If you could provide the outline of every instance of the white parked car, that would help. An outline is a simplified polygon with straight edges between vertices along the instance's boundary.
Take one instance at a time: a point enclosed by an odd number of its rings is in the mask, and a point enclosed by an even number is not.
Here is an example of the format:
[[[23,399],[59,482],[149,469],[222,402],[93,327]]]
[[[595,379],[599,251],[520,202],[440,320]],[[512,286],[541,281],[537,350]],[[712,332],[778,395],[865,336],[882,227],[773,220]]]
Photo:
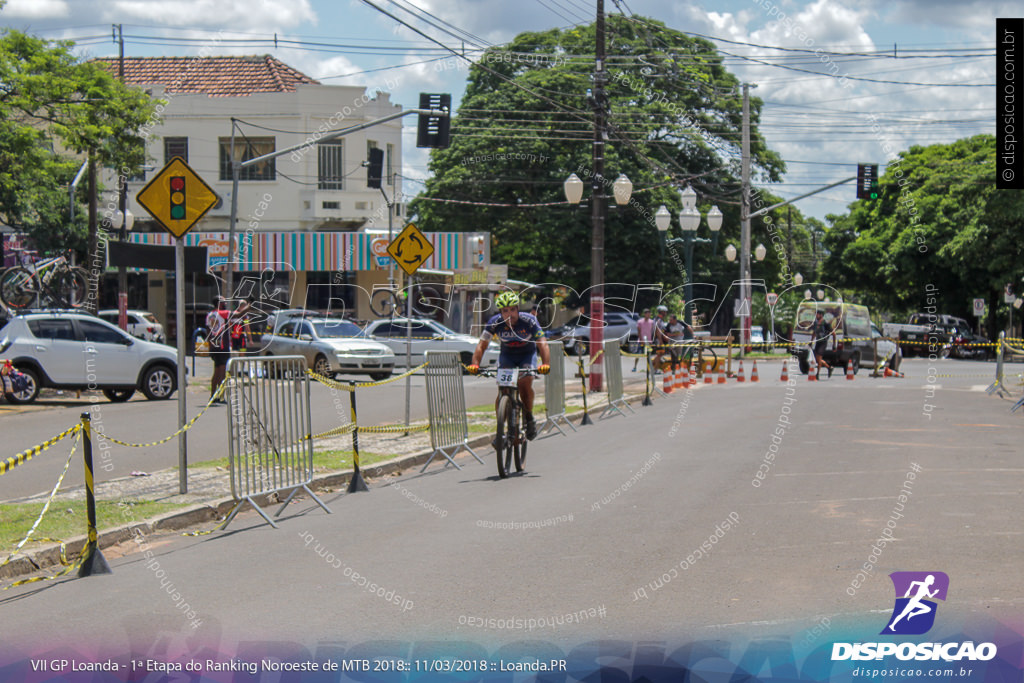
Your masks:
[[[168,346],[131,337],[113,325],[84,312],[49,311],[23,314],[12,318],[0,332],[0,360],[11,360],[15,368],[25,374],[28,380],[27,387],[12,398],[18,403],[27,403],[35,400],[41,387],[68,389],[100,389],[109,400],[116,402],[126,401],[139,389],[151,400],[168,399],[176,389],[176,350]]]
[[[480,338],[458,333],[435,321],[427,319],[411,319],[411,366],[417,366],[425,362],[425,352],[430,351],[454,351],[459,353],[461,362],[467,366],[470,362]],[[373,321],[367,324],[365,331],[366,335],[387,345],[394,352],[397,366],[405,367],[408,318],[392,318]],[[480,367],[497,367],[499,352],[498,343],[492,342],[481,360]]]
[[[135,337],[149,341],[160,343],[167,343],[163,327],[154,314],[148,311],[128,309],[126,313],[127,317],[127,332]],[[117,309],[108,309],[97,312],[99,317],[117,327],[119,320],[119,315]]]
[[[347,320],[331,318],[281,317],[273,333],[264,333],[260,343],[263,356],[305,356],[309,368],[321,376],[331,378],[339,374],[369,375],[372,380],[379,381],[391,376],[395,363],[395,355],[389,347],[365,336],[360,327]]]

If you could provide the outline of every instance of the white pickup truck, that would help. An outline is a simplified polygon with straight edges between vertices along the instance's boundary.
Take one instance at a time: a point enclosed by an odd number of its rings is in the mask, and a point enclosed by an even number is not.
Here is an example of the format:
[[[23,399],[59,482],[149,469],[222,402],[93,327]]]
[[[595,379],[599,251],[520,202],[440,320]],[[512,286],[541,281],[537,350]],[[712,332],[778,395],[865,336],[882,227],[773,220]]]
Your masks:
[[[883,324],[883,335],[898,340],[904,358],[918,355],[927,356],[932,353],[942,358],[949,357],[952,347],[952,335],[949,329],[966,324],[960,319],[952,316],[926,313],[917,313],[910,316],[907,324],[887,323]]]

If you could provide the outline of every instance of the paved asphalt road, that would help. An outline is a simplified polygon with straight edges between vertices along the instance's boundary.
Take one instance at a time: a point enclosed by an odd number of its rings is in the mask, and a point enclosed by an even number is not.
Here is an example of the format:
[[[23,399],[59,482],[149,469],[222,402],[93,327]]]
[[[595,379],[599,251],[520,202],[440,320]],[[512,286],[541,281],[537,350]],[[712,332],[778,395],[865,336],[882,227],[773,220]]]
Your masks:
[[[83,411],[89,411],[97,429],[115,438],[134,443],[149,443],[173,433],[177,430],[177,397],[167,401],[148,401],[139,393],[129,403],[111,404],[100,395],[98,403],[91,403],[87,396],[75,402],[69,395],[45,408],[33,405],[32,409],[0,418],[5,433],[5,458],[41,442],[77,423]],[[0,502],[50,491],[64,465],[71,441],[65,441],[17,469],[17,475],[0,477]],[[112,447],[107,460],[100,462],[100,453],[95,454],[97,476],[105,479],[128,476],[134,470],[149,471],[178,466],[178,443],[175,439],[167,443],[144,448]],[[375,388],[360,390],[357,397],[360,424],[367,425],[402,422],[405,412],[405,379]],[[189,463],[227,457],[227,407],[213,407],[190,431],[188,437]],[[313,383],[311,389],[311,412],[314,434],[350,422],[350,399],[348,393]],[[480,378],[467,381],[465,387],[468,408],[493,401],[493,381]],[[411,421],[427,419],[424,376],[413,376],[410,394]],[[209,396],[196,386],[189,393],[189,418],[198,413]],[[65,479],[65,486],[81,485],[85,482],[79,454]],[[208,385],[211,369],[201,365],[197,377]],[[364,382],[368,378],[344,377]]]
[[[764,372],[761,383],[704,387],[665,399],[625,417],[609,418],[569,436],[534,441],[524,474],[498,481],[492,460],[375,482],[369,493],[329,496],[330,516],[304,501],[274,530],[247,513],[227,531],[193,539],[172,535],[146,539],[152,561],[138,553],[112,556],[113,575],[17,587],[0,596],[6,643],[40,653],[43,642],[72,644],[92,657],[172,646],[234,650],[243,641],[350,644],[376,639],[577,642],[591,638],[710,640],[783,634],[795,638],[827,620],[831,638],[857,630],[860,639],[875,639],[893,605],[893,589],[886,575],[895,570],[944,570],[953,581],[942,617],[957,623],[979,618],[1019,624],[1024,604],[1024,494],[1020,414],[1009,414],[1010,402],[981,392],[993,365],[944,361],[934,368],[924,359],[905,362],[909,379],[806,382],[800,375],[790,389]],[[194,630],[161,583],[170,582],[202,623]],[[543,620],[573,612],[581,622],[527,629],[527,619]],[[877,554],[871,549],[892,519],[892,539]],[[928,373],[958,376],[936,377],[934,397],[928,397]],[[382,588],[378,598],[356,575]],[[873,570],[858,580],[858,570],[870,560]],[[766,460],[776,434],[777,454]]]

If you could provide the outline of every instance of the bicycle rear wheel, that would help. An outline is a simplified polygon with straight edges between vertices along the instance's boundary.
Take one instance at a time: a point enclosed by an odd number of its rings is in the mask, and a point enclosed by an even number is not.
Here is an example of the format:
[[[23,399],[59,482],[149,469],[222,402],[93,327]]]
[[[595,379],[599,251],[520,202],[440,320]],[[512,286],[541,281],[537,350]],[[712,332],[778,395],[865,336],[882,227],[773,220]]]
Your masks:
[[[700,351],[699,357],[703,370],[707,369],[709,361],[712,373],[717,369],[718,356],[713,347],[709,346],[703,346]]]
[[[513,436],[515,430],[512,401],[508,395],[502,395],[499,400],[497,410],[497,444],[496,453],[499,478],[506,478],[511,471],[515,440]]]
[[[6,270],[0,278],[0,298],[7,307],[19,309],[29,307],[36,300],[38,292],[32,272],[23,266],[15,266]]]
[[[86,271],[81,268],[73,268],[59,274],[55,284],[55,291],[59,298],[66,304],[76,308],[82,306],[86,301],[88,290],[88,280]]]

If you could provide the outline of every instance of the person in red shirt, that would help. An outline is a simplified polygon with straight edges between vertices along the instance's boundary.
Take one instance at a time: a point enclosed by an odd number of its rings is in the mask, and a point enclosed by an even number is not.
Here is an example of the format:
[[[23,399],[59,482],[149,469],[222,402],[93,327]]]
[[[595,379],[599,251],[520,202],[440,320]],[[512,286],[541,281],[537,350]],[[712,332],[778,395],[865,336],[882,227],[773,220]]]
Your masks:
[[[244,300],[234,312],[230,311],[227,307],[227,301],[222,296],[216,296],[215,301],[216,308],[207,315],[206,324],[208,331],[209,352],[214,365],[213,375],[211,379],[211,400],[215,394],[218,388],[224,380],[226,375],[226,365],[231,356],[232,342],[232,326],[243,318],[250,305]],[[221,398],[211,402],[217,404],[225,404],[225,400]]]

